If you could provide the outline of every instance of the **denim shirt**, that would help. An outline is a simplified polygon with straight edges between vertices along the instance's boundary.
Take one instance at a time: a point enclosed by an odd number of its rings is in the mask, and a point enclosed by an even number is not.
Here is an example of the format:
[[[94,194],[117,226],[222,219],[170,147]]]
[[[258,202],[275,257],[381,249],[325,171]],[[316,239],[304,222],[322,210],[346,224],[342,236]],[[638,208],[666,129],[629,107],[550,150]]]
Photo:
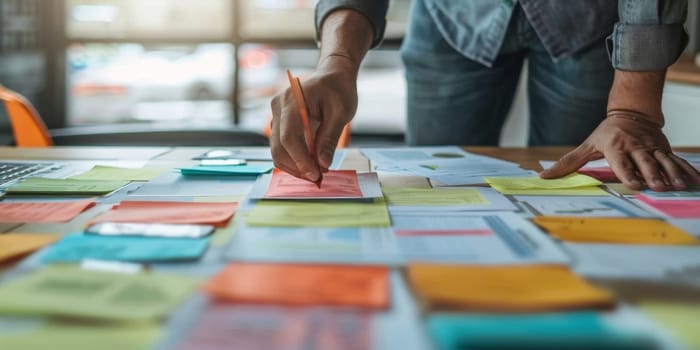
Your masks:
[[[423,2],[446,41],[464,56],[490,67],[497,57],[506,34],[510,18],[517,3],[521,6],[543,45],[555,61],[572,55],[598,40],[606,40],[611,62],[615,69],[634,71],[664,70],[677,59],[687,44],[688,38],[683,26],[687,11],[687,0],[579,0],[573,1],[551,0],[460,0],[411,0]],[[343,8],[357,10],[368,18],[374,29],[374,47],[381,42],[386,24],[386,14],[389,0],[320,0],[316,7],[316,22],[317,34],[325,17],[334,10]]]

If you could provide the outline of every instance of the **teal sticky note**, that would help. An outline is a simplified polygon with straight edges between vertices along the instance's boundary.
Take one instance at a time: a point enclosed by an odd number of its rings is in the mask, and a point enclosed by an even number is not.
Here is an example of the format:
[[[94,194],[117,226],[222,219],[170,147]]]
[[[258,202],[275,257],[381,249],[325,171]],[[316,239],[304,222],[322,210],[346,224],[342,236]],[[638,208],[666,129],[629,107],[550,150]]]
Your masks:
[[[435,314],[428,319],[429,332],[438,349],[635,349],[652,349],[656,345],[643,331],[615,328],[604,322],[600,313],[593,311],[578,311],[573,312],[526,314],[479,314],[445,313]]]
[[[185,168],[181,168],[180,171],[183,175],[221,175],[244,176],[253,176],[271,172],[274,166],[270,165],[257,166],[253,165],[238,165],[236,166],[198,166]]]
[[[175,238],[162,238],[121,236],[117,237],[81,234],[72,234],[65,237],[49,248],[42,257],[42,262],[77,262],[88,259],[116,261],[141,262],[185,261],[198,259],[206,250],[209,242],[208,238],[193,239]]]

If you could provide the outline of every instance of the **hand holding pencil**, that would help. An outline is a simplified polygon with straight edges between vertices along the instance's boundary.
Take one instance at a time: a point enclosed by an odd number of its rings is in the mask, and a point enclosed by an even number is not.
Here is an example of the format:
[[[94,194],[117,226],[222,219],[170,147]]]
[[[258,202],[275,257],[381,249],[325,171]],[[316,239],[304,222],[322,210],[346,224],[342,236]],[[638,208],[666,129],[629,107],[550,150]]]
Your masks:
[[[317,155],[316,148],[316,142],[314,132],[311,127],[309,119],[309,115],[300,81],[298,77],[294,77],[288,68],[286,71],[292,93],[296,102],[300,118],[303,128],[303,132],[307,147],[310,156],[315,159]],[[321,170],[317,179],[314,183],[320,188],[323,178],[323,173]]]

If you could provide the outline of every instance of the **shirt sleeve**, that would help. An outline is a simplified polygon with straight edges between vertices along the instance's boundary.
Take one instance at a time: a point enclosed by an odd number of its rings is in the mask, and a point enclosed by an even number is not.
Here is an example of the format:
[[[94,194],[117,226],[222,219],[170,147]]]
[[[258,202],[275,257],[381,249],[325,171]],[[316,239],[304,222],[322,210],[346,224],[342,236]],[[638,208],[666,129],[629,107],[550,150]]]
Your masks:
[[[613,67],[617,69],[629,71],[643,71],[664,70],[678,59],[688,42],[688,36],[683,26],[687,13],[687,0],[619,0],[618,6],[619,22],[615,25],[613,33],[607,38],[608,49]]]
[[[372,47],[379,45],[383,38],[386,25],[386,15],[388,10],[389,0],[319,0],[316,6],[315,12],[316,40],[320,41],[321,26],[326,17],[333,11],[341,9],[350,9],[358,11],[365,16],[369,20],[373,27],[374,33]]]

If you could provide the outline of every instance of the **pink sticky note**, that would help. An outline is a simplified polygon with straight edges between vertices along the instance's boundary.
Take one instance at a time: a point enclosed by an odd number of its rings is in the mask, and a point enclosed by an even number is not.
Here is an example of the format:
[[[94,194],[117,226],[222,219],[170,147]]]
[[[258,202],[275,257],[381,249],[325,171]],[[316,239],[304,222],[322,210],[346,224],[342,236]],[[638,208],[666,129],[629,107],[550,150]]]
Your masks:
[[[636,198],[668,216],[675,218],[700,218],[700,200],[653,200],[643,195],[637,195]]]
[[[323,181],[319,189],[316,184],[300,179],[282,171],[274,170],[271,181],[264,198],[362,198],[363,194],[360,188],[356,171],[352,170],[333,170],[323,174]]]
[[[66,222],[71,220],[79,214],[94,205],[94,198],[75,201],[30,202],[14,202],[0,203],[0,222],[41,222],[45,223],[52,222]]]
[[[124,201],[109,211],[94,219],[93,222],[123,222],[146,223],[189,224],[202,224],[213,225],[219,227],[226,226],[234,214],[238,206],[236,202],[228,203],[184,202],[131,201]]]
[[[616,182],[620,182],[616,175],[610,167],[590,167],[588,168],[582,168],[577,171],[578,173],[592,177],[600,181],[605,183]]]

